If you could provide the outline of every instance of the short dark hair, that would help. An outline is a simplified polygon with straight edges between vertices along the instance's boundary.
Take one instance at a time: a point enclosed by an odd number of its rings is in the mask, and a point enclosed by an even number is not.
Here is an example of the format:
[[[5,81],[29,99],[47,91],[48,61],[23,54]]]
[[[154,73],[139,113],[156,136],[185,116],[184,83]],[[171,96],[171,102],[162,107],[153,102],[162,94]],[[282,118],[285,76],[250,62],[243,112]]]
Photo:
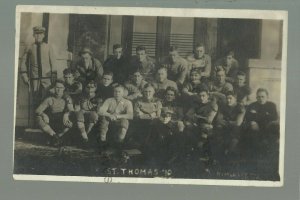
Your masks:
[[[86,85],[85,87],[87,87],[87,86],[92,84],[93,85],[97,88],[97,84],[95,80],[89,80]]]
[[[224,66],[222,65],[218,65],[215,67],[215,71],[216,73],[220,71],[225,71]]]
[[[140,45],[136,47],[136,51],[142,51],[142,50],[146,51],[146,47],[142,45]]]
[[[269,95],[268,90],[264,88],[261,88],[257,89],[256,95],[257,94],[261,92],[265,92],[267,96]]]
[[[178,47],[174,45],[172,46],[170,46],[169,51],[170,52],[174,51],[178,51]]]
[[[157,72],[162,69],[166,71],[167,73],[168,71],[168,69],[164,66],[162,65],[158,67],[156,71]]]
[[[207,92],[205,93],[209,94],[209,90],[207,86],[205,85],[200,84],[202,85],[197,85],[195,88],[195,92],[198,94],[202,92]]]
[[[194,49],[195,49],[199,47],[204,47],[205,49],[205,47],[204,43],[200,42],[201,43],[197,43],[194,45]]]
[[[201,75],[201,70],[197,68],[192,68],[190,72],[191,75],[193,72],[199,73],[197,74]]]
[[[131,75],[132,73],[132,75],[136,73],[140,73],[143,77],[143,74],[141,70],[139,69],[135,69],[137,70],[132,71]]]
[[[173,91],[176,97],[178,92],[178,91],[175,87],[169,86],[168,86],[165,91],[165,95],[167,92],[168,91]]]
[[[233,50],[230,50],[226,52],[226,56],[230,56],[228,55],[233,56],[235,55],[235,54]]]
[[[106,75],[108,75],[112,77],[113,79],[113,72],[111,71],[104,71],[103,76]]]
[[[237,94],[233,91],[228,91],[225,95],[226,97],[232,95],[230,96],[235,96],[233,97],[237,98]]]
[[[237,74],[238,77],[239,75],[242,76],[246,76],[246,73],[242,71],[238,71]]]
[[[113,50],[117,49],[118,48],[124,48],[120,45],[122,44],[114,44],[113,46]]]
[[[63,75],[67,75],[70,74],[74,75],[75,74],[75,70],[70,68],[67,68],[63,70]]]

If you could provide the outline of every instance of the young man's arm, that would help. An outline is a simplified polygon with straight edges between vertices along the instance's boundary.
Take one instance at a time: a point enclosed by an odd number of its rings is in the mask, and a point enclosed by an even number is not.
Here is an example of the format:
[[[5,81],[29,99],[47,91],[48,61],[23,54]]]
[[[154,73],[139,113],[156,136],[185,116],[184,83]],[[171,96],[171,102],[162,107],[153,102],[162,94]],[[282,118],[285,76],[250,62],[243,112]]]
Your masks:
[[[209,113],[206,120],[207,120],[207,123],[212,124],[213,121],[217,113],[218,107],[219,106],[215,105],[214,106],[213,105],[210,113]]]
[[[194,108],[190,108],[186,114],[185,117],[185,121],[184,119],[185,123],[185,124],[189,124],[194,121],[195,109]]]
[[[230,124],[234,126],[239,126],[237,127],[241,126],[242,122],[244,121],[245,113],[245,109],[243,108],[241,108],[240,112],[237,116],[236,120],[234,121],[229,121]]]
[[[139,102],[136,102],[134,106],[134,114],[137,118],[142,119],[151,119],[151,118],[150,114],[146,113],[143,112],[140,108]]]
[[[37,115],[41,115],[45,114],[44,112],[51,104],[51,98],[46,98],[38,107],[35,111],[35,112]]]
[[[75,86],[77,86],[75,91],[73,92],[69,92],[69,94],[73,94],[73,95],[77,94],[81,94],[82,92],[82,88],[83,90],[82,84],[79,82],[78,82],[73,83],[77,85]]]
[[[99,107],[98,112],[99,115],[102,116],[108,117],[111,118],[112,116],[111,114],[107,112],[110,104],[110,99],[108,99],[104,101],[103,105]]]
[[[208,54],[206,57],[207,61],[207,63],[204,70],[201,74],[202,76],[206,77],[210,77],[211,71],[211,58]]]
[[[133,100],[137,98],[137,97],[141,96],[141,92],[134,86],[130,84],[126,84],[125,86],[127,90],[129,95],[125,97],[128,98],[126,99]]]
[[[52,102],[51,98],[46,98],[38,107],[35,111],[35,112],[37,116],[41,116],[46,123],[49,123],[49,118],[44,112],[51,104],[51,100]]]
[[[179,68],[180,68],[179,72],[180,70],[179,75],[177,81],[178,83],[183,84],[185,80],[185,78],[188,72],[188,64],[186,60],[183,60],[183,61],[180,66]]]
[[[131,102],[129,101],[128,100],[128,105],[126,107],[126,114],[122,114],[116,115],[117,119],[123,119],[132,120],[133,118],[133,107]]]
[[[23,54],[21,58],[21,64],[19,73],[20,73],[23,80],[26,84],[29,84],[29,80],[28,73],[31,73],[27,71],[27,65],[30,65],[30,63],[28,59],[31,52],[31,50],[27,47],[26,47]]]
[[[71,128],[72,126],[72,122],[71,122],[69,117],[70,113],[70,112],[74,111],[73,101],[72,101],[71,97],[67,97],[66,100],[66,112],[64,113],[63,120],[63,124],[68,127]]]

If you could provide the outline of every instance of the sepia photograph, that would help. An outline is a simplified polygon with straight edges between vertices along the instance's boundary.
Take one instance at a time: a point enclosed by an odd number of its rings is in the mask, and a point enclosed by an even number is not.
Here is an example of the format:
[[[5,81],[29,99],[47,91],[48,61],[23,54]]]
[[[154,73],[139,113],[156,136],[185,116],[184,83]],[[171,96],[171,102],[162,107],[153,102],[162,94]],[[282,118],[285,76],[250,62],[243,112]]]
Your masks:
[[[287,11],[165,8],[119,7],[32,6],[20,5],[16,9],[15,72],[15,115],[13,176],[15,180],[67,181],[82,182],[176,184],[258,186],[278,187],[283,185],[286,91]]]

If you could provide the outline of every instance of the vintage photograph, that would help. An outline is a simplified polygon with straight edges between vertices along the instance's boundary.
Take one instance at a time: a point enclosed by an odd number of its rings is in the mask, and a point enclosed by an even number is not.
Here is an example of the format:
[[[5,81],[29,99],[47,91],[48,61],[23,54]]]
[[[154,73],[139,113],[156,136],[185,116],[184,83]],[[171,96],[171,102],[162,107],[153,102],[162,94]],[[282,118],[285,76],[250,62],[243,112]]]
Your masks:
[[[108,7],[36,6],[16,6],[15,87],[14,180],[78,181],[116,183],[198,184],[212,185],[282,186],[283,182],[285,123],[287,25],[287,12],[283,11],[192,9]]]

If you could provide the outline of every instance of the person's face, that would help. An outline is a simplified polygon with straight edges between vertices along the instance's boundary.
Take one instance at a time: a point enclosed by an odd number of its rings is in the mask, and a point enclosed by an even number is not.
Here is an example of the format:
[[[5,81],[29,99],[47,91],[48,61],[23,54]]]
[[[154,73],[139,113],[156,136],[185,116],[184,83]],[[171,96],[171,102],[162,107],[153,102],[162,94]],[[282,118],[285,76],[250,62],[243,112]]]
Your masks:
[[[35,42],[38,43],[42,43],[45,35],[43,34],[45,33],[35,33],[34,36]]]
[[[135,72],[132,77],[133,82],[137,84],[141,83],[141,82],[143,78],[141,74],[139,73],[141,72]]]
[[[64,74],[64,79],[66,84],[71,85],[72,85],[74,81],[74,77],[73,74],[66,74],[65,76]]]
[[[172,115],[168,114],[163,113],[163,115],[162,113],[159,119],[163,124],[166,124],[170,122],[171,120],[171,116]]]
[[[141,62],[145,60],[146,58],[146,54],[145,50],[140,50],[136,52],[136,54],[138,58],[139,61]]]
[[[216,76],[218,83],[223,83],[221,84],[225,83],[226,76],[224,71],[222,70],[216,73],[218,74]]]
[[[85,53],[81,55],[82,58],[85,64],[88,65],[89,64],[91,59],[91,55],[89,53]]]
[[[231,65],[233,60],[233,56],[231,55],[227,55],[226,60],[227,65]]]
[[[167,90],[165,97],[165,99],[167,102],[171,102],[175,100],[175,92],[171,90]]]
[[[241,75],[238,75],[237,78],[237,84],[239,87],[244,86],[245,82],[245,76]]]
[[[62,97],[64,93],[65,88],[63,84],[61,83],[56,83],[55,88],[55,93],[57,97]]]
[[[203,91],[204,92],[200,92],[199,94],[200,102],[204,104],[208,102],[208,93]]]
[[[227,103],[228,106],[232,106],[236,105],[236,99],[233,95],[229,95],[226,97]]]
[[[160,69],[159,71],[158,69],[157,75],[158,81],[161,82],[162,82],[167,79],[167,73],[165,69]]]
[[[169,51],[169,56],[172,62],[176,62],[176,61],[178,57],[178,52],[176,51],[171,51],[170,53]]]
[[[194,82],[199,82],[201,78],[200,74],[197,72],[192,72],[190,76],[190,78],[191,82],[196,83]]]
[[[90,85],[89,83],[86,87],[86,90],[87,94],[91,95],[95,94],[97,88],[96,88],[95,84],[90,83]]]
[[[265,104],[267,102],[268,96],[266,93],[267,92],[260,92],[256,94],[258,95],[257,96],[256,99],[257,97],[257,102],[260,104]]]
[[[123,96],[124,92],[123,88],[119,87],[116,87],[114,90],[114,97],[117,99],[121,99]]]
[[[153,87],[147,87],[149,88],[145,88],[143,92],[143,95],[145,99],[149,100],[153,99],[153,96],[155,92]]]
[[[119,59],[121,58],[122,54],[122,48],[118,48],[114,49],[113,53],[116,58]]]
[[[200,47],[196,47],[194,51],[196,52],[194,52],[196,57],[199,58],[200,58],[204,55],[205,51],[204,47],[202,46],[198,46]]]
[[[109,86],[112,82],[112,76],[108,75],[104,75],[102,81],[103,85],[105,86]]]

